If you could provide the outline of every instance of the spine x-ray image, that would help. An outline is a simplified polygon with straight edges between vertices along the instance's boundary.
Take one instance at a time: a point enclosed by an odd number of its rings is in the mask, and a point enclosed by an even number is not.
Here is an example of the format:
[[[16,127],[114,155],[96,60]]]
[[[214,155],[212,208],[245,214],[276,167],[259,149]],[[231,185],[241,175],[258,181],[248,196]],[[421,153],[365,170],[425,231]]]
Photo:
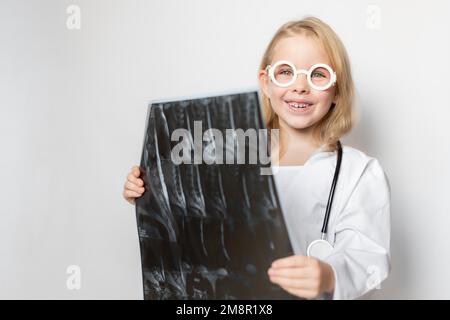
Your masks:
[[[248,155],[255,150],[255,144],[250,143],[248,139],[239,139],[236,129],[259,131],[264,128],[257,91],[175,101],[153,102],[149,107],[140,167],[146,191],[136,202],[136,211],[143,275],[144,299],[295,299],[291,295],[269,281],[267,271],[273,260],[293,254],[272,175],[261,174],[261,168],[271,165],[263,164],[259,155],[253,164]],[[261,141],[263,136],[257,135],[258,147],[267,145],[267,140]],[[245,150],[244,161],[238,162],[239,150]],[[181,157],[181,162],[174,159],[174,154]],[[201,150],[200,157],[197,151],[200,144]]]

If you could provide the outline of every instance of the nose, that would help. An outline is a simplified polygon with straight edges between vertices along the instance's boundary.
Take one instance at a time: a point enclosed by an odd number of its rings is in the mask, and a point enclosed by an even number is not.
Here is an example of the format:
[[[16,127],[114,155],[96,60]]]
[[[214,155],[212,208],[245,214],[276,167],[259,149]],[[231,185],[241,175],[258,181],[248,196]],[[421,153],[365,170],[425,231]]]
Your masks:
[[[305,74],[301,73],[299,73],[296,80],[293,84],[294,91],[298,92],[299,93],[308,93],[310,89],[309,84],[307,80],[307,76]]]

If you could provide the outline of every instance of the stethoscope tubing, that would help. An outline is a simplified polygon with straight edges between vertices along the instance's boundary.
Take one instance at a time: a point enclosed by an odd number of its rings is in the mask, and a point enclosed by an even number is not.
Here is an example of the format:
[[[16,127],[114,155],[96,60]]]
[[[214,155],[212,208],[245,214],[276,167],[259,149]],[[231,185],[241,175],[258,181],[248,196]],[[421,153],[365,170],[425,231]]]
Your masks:
[[[342,159],[342,148],[341,143],[338,139],[337,144],[338,150],[336,166],[332,183],[328,199],[325,215],[321,232],[322,233],[321,238],[325,240],[326,237],[329,218],[332,204],[334,198],[335,190],[339,175]]]

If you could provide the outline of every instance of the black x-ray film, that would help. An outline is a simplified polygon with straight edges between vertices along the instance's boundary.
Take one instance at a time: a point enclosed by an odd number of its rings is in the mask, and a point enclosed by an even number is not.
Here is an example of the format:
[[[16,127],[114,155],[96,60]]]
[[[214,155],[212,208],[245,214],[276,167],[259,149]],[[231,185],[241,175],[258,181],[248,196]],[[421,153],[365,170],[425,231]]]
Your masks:
[[[263,163],[258,155],[256,163],[250,163],[248,150],[255,147],[245,138],[245,164],[239,164],[237,159],[242,141],[234,134],[227,134],[227,129],[255,130],[264,129],[257,92],[244,92],[210,97],[152,103],[149,108],[140,167],[146,190],[136,202],[136,211],[142,264],[144,299],[294,299],[290,294],[270,282],[267,272],[273,260],[293,254],[272,175],[261,175],[261,169],[271,164]],[[196,138],[201,138],[203,150],[216,150],[213,154],[217,156],[219,148],[223,151],[223,162],[207,160],[209,152],[201,153],[200,161],[195,162],[194,143]],[[192,161],[176,162],[172,156],[172,151],[184,139],[184,144],[189,146],[189,153],[182,155]],[[203,133],[212,128],[219,130],[223,137],[223,144],[218,140],[212,139],[203,141]],[[258,146],[266,148],[267,139],[262,143],[263,136],[258,135]],[[179,139],[171,139],[178,130],[186,134]],[[200,122],[202,127],[200,137],[194,129]],[[232,164],[227,164],[226,154],[234,156]]]

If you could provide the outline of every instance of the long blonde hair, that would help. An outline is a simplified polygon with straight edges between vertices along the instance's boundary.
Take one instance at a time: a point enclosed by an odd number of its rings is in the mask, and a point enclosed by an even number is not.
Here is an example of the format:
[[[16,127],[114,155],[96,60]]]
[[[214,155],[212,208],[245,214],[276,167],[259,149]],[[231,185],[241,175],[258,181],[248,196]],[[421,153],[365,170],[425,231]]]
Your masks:
[[[274,54],[274,49],[278,42],[283,38],[302,34],[315,37],[323,46],[330,59],[331,66],[336,73],[336,94],[338,95],[335,106],[333,102],[333,104],[327,114],[314,126],[313,133],[314,139],[325,145],[332,150],[336,150],[336,143],[340,138],[351,130],[355,121],[354,98],[355,92],[349,59],[345,48],[338,36],[329,26],[321,20],[315,17],[309,16],[297,21],[290,21],[282,25],[277,31],[270,42],[264,54],[259,69],[264,70],[268,64],[270,64]],[[267,128],[270,130],[275,128],[279,128],[279,121],[278,117],[272,108],[269,98],[261,92],[262,106]]]

